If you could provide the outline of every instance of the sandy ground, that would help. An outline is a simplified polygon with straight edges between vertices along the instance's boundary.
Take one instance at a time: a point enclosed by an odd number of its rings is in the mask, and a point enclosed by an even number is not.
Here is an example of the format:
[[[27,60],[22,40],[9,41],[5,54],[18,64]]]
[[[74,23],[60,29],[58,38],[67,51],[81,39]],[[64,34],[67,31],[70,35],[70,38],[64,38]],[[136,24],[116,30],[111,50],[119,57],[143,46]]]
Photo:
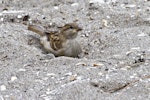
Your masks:
[[[0,0],[0,100],[150,100],[150,0],[82,0]],[[76,21],[83,29],[79,34],[77,38],[82,46],[83,51],[83,55],[81,58],[61,57],[56,57],[52,54],[47,54],[43,49],[39,42],[39,35],[27,30],[27,26],[21,23],[28,14],[31,17],[28,23],[32,20],[36,20],[33,22],[41,25],[62,26],[67,23]]]

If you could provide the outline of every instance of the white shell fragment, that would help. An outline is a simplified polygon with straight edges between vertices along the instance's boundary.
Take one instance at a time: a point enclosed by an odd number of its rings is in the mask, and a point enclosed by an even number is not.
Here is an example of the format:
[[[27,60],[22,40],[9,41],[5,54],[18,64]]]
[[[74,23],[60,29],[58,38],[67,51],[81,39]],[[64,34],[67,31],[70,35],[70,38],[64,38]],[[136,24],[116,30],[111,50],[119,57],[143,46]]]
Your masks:
[[[80,62],[76,64],[76,66],[80,66],[80,65],[84,66],[88,65],[87,64],[83,62]]]
[[[72,72],[69,72],[64,75],[66,76],[71,76],[72,74]]]
[[[133,8],[137,6],[133,4],[128,4],[130,5],[125,5],[125,8]]]
[[[96,67],[100,66],[100,67],[105,65],[101,63],[94,63],[93,66]]]

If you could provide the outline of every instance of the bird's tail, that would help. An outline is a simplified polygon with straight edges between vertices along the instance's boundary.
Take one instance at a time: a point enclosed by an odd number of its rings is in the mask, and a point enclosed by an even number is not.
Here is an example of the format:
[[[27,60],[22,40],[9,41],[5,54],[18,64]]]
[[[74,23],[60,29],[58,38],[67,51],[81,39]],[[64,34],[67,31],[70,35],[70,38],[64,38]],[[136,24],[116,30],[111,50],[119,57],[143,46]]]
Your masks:
[[[38,34],[41,36],[44,36],[45,34],[45,29],[42,27],[35,25],[30,25],[28,26],[28,30],[29,30]]]

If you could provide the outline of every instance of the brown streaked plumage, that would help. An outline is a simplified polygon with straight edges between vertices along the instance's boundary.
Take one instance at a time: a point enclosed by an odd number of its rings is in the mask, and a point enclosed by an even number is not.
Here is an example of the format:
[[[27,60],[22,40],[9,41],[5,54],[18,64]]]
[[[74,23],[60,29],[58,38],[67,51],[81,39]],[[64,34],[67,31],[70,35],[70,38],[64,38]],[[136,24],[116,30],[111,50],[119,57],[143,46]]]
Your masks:
[[[82,51],[80,44],[76,41],[76,39],[78,32],[82,30],[77,24],[73,23],[69,23],[69,24],[64,25],[60,30],[58,33],[57,31],[51,32],[45,32],[47,31],[43,29],[43,28],[32,25],[30,26],[29,24],[28,28],[29,30],[34,32],[40,35],[41,37],[40,39],[41,43],[47,51],[52,53],[56,56],[65,56],[74,57],[78,57],[78,56]]]

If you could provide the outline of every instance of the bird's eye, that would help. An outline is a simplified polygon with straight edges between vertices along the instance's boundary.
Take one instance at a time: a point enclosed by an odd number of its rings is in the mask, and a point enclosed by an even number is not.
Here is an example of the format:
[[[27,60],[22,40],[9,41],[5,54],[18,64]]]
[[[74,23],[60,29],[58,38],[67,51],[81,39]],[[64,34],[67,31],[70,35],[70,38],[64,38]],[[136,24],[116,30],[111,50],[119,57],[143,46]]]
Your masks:
[[[74,29],[72,28],[74,27],[70,26],[71,29]]]

